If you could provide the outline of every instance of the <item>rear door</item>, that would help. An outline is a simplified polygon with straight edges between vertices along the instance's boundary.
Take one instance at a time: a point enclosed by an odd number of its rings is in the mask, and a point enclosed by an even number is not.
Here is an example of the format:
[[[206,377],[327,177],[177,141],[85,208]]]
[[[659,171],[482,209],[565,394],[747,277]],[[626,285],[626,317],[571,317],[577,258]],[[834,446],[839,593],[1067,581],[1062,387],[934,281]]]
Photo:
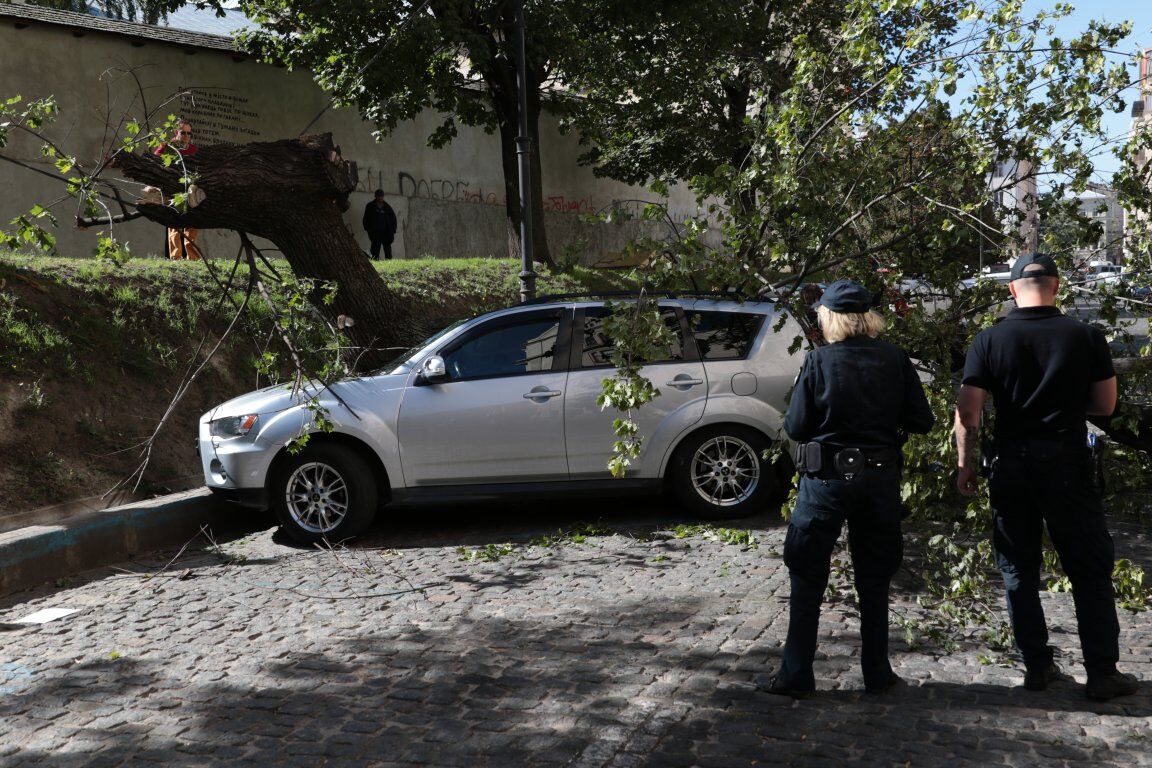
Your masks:
[[[444,361],[449,380],[441,383],[417,385],[413,375],[402,399],[397,428],[404,477],[407,486],[523,482],[566,480],[568,475],[564,435],[564,406],[570,309],[554,307],[496,317],[437,350]]]
[[[602,390],[602,380],[615,374],[611,361],[612,341],[605,332],[603,321],[609,313],[605,307],[578,308],[574,315],[567,390],[564,407],[565,435],[571,479],[610,478],[607,466],[615,439],[612,423],[620,414],[614,409],[602,409],[596,402]],[[634,411],[646,447],[652,443],[648,440],[671,414],[678,413],[678,422],[686,427],[702,418],[708,389],[704,368],[690,339],[684,340],[684,315],[678,306],[662,307],[666,323],[674,330],[675,340],[661,356],[642,367],[641,374],[650,380],[662,393],[658,397]],[[643,461],[633,463],[633,468],[640,466]]]

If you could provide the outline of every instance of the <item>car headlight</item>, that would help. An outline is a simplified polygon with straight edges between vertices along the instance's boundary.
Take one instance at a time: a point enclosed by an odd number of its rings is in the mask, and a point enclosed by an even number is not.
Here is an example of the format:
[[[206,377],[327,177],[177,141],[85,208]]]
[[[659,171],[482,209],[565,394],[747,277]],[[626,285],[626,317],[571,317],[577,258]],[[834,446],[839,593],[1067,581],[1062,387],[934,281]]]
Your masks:
[[[209,425],[211,437],[232,438],[248,434],[258,420],[258,414],[248,414],[239,416],[227,417],[211,421]]]

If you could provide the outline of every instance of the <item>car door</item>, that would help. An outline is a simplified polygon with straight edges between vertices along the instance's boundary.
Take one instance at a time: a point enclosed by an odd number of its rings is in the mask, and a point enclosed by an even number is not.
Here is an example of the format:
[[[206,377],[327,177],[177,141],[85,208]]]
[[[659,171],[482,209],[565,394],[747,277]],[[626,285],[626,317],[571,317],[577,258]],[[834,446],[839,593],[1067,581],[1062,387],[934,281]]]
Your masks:
[[[565,399],[565,428],[569,467],[572,479],[610,478],[607,466],[615,439],[612,423],[620,414],[612,409],[602,409],[596,402],[602,388],[601,382],[614,373],[610,359],[612,343],[604,331],[603,320],[609,313],[605,307],[585,307],[577,310],[574,316],[567,393]],[[665,320],[674,331],[675,339],[661,359],[651,361],[641,368],[641,373],[660,390],[661,395],[633,412],[644,440],[644,450],[666,446],[670,440],[703,416],[708,388],[703,364],[699,359],[694,343],[684,344],[682,312],[677,306],[662,307]],[[668,430],[658,431],[662,425],[671,428],[676,434],[668,434]],[[632,472],[642,464],[642,460],[633,463]],[[675,421],[665,424],[674,413]]]
[[[400,406],[397,428],[401,462],[406,486],[496,483],[566,480],[568,475],[564,436],[564,401],[570,309],[555,307],[497,317],[471,330],[435,352],[443,358],[448,379],[439,383],[419,383],[415,373],[410,379]]]

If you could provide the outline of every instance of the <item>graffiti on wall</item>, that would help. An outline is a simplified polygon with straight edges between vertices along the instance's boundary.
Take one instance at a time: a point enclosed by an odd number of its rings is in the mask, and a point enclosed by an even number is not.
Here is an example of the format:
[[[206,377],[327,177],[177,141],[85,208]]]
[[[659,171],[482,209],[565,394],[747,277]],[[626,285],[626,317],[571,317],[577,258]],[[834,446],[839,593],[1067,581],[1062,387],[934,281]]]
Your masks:
[[[554,196],[550,195],[543,198],[543,210],[547,212],[591,214],[599,212],[591,196],[573,199],[560,195]]]
[[[398,189],[401,196],[493,205],[504,205],[506,197],[491,191],[485,192],[480,184],[473,187],[472,182],[455,179],[431,179],[417,178],[408,173],[401,171],[398,175]]]
[[[487,191],[477,182],[459,179],[437,179],[421,178],[401,170],[397,176],[396,194],[403,197],[437,200],[465,203],[504,206],[506,197],[493,191]],[[622,200],[615,199],[599,204],[592,194],[572,198],[564,195],[544,195],[542,208],[546,212],[572,214],[601,214],[610,210],[627,213],[630,219],[639,219],[645,205],[662,205],[662,201]],[[383,171],[367,166],[360,170],[357,192],[371,193],[376,189],[385,189]],[[700,216],[701,212],[671,211],[672,218],[678,224]]]

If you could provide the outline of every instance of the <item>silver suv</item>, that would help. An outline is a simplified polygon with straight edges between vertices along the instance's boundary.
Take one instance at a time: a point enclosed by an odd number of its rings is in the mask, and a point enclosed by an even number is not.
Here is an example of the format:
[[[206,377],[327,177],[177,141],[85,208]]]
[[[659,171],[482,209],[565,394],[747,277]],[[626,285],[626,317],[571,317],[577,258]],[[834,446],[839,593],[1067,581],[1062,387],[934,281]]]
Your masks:
[[[767,462],[762,454],[780,436],[787,395],[803,358],[788,348],[803,333],[794,319],[773,303],[673,297],[659,303],[675,338],[660,359],[647,362],[641,372],[659,388],[661,396],[637,410],[644,451],[621,480],[612,478],[606,467],[614,440],[612,424],[618,414],[596,405],[603,378],[613,375],[604,321],[609,311],[603,301],[555,300],[518,305],[453,325],[374,374],[340,381],[318,395],[334,432],[315,431],[307,398],[280,385],[244,395],[214,408],[201,418],[198,445],[208,488],[248,506],[274,508],[285,531],[301,543],[345,539],[366,530],[383,504],[421,499],[557,496],[575,493],[656,493],[669,487],[685,507],[711,519],[753,514],[786,492],[790,470]],[[312,432],[303,450],[293,454],[287,447],[303,432]]]

